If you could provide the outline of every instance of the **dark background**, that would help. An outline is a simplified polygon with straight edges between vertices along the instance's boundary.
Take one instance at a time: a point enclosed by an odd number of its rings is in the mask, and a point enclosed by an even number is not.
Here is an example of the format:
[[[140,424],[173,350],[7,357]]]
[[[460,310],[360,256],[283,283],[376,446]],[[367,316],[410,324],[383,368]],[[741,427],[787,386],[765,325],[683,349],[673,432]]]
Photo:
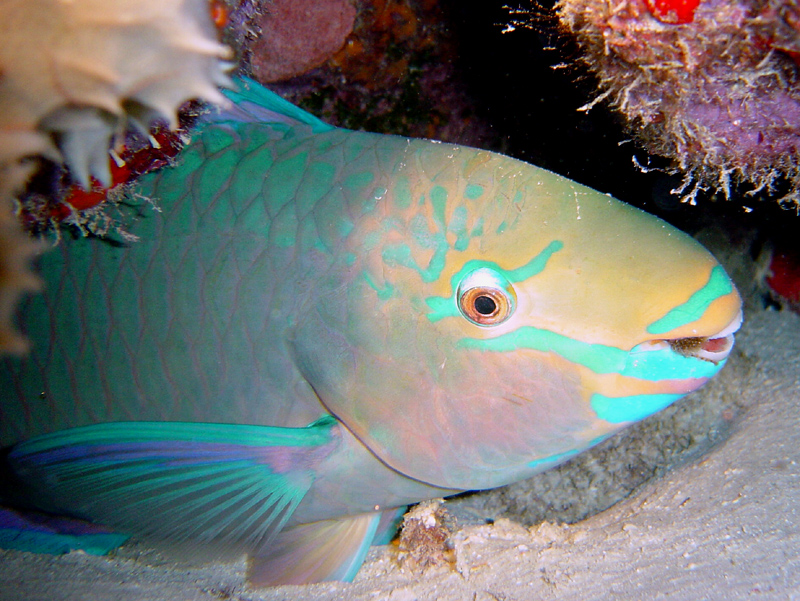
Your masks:
[[[466,86],[479,115],[489,123],[497,135],[493,149],[551,170],[658,215],[691,234],[711,224],[737,231],[758,231],[758,248],[766,238],[793,243],[800,220],[796,211],[780,208],[775,198],[739,196],[726,201],[722,195],[699,194],[696,207],[682,202],[668,191],[680,185],[681,178],[656,171],[644,173],[633,164],[634,154],[642,166],[667,167],[669,162],[650,155],[626,134],[624,120],[601,102],[586,113],[576,110],[599,95],[596,79],[581,62],[579,48],[566,32],[560,31],[551,0],[539,1],[535,7],[524,1],[521,8],[533,10],[532,23],[536,28],[517,27],[507,34],[502,32],[513,18],[503,1],[462,2],[447,0],[443,4],[458,48],[455,69]]]

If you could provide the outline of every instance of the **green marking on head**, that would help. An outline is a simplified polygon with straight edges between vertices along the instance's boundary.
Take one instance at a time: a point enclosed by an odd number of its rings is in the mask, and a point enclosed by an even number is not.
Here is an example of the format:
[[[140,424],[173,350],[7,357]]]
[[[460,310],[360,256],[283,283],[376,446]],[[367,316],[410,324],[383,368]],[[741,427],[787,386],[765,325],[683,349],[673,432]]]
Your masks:
[[[547,263],[552,255],[564,247],[563,241],[555,240],[548,245],[541,253],[532,259],[529,263],[511,271],[505,273],[508,280],[513,283],[523,281],[528,279],[543,271]]]
[[[453,210],[448,224],[447,213],[448,191],[442,186],[434,184],[429,193],[431,213],[423,212],[412,215],[403,227],[402,222],[393,223],[391,227],[400,231],[406,230],[414,244],[396,243],[387,245],[382,252],[383,262],[390,267],[401,265],[414,270],[419,273],[423,282],[432,282],[439,278],[445,267],[447,254],[451,248],[462,253],[467,249],[471,238],[482,234],[483,230],[482,219],[473,227],[472,231],[468,231],[468,210],[466,206],[457,206]],[[411,200],[411,193],[405,189],[408,181],[395,186],[395,201],[404,203]],[[416,248],[434,251],[427,264],[420,264]],[[456,239],[451,246],[448,240],[448,232],[455,234]],[[420,195],[420,204],[425,205],[426,195]]]
[[[467,199],[474,200],[478,198],[483,195],[484,191],[483,187],[479,185],[475,184],[467,184],[465,191],[465,196]]]
[[[385,282],[383,288],[371,277],[369,273],[365,270],[363,274],[364,279],[371,288],[376,291],[379,299],[384,301],[390,299],[395,293],[395,288],[390,282]]]
[[[451,286],[452,294],[448,297],[429,297],[425,301],[432,310],[427,316],[430,321],[434,322],[446,317],[461,316],[458,306],[458,301],[456,297],[458,286],[462,279],[477,269],[488,268],[501,274],[511,283],[523,281],[537,274],[543,270],[552,255],[563,248],[563,242],[556,240],[551,243],[528,263],[518,268],[511,270],[506,270],[500,267],[497,263],[489,261],[473,260],[467,262],[451,279]]]
[[[431,203],[433,210],[433,216],[434,220],[438,225],[443,227],[445,223],[445,213],[448,194],[446,189],[439,185],[434,185],[430,192]]]
[[[543,352],[552,352],[561,356],[569,361],[583,366],[598,374],[617,373],[624,376],[650,381],[659,381],[673,379],[680,373],[680,379],[691,378],[707,378],[713,376],[721,367],[723,362],[717,364],[697,358],[678,355],[671,348],[633,352],[611,346],[583,342],[552,331],[528,326],[523,326],[515,330],[493,338],[483,339],[465,338],[459,341],[458,346],[496,352],[511,352],[521,349],[530,349]]]
[[[583,365],[596,373],[606,373],[621,372],[624,368],[627,352],[617,348],[599,344],[588,344],[551,331],[530,326],[523,326],[515,330],[493,338],[483,339],[465,338],[459,341],[458,346],[465,348],[475,348],[487,351],[500,352],[511,352],[521,349],[529,349],[545,352],[553,352],[575,363]]]
[[[700,319],[712,302],[721,297],[731,293],[733,289],[733,284],[721,265],[717,265],[711,271],[708,282],[699,290],[694,293],[686,302],[672,309],[665,315],[648,326],[647,332],[653,334],[662,334]]]
[[[439,232],[431,231],[428,225],[428,219],[423,215],[415,215],[409,220],[408,229],[415,243],[422,248],[427,249],[435,248],[441,243],[446,241],[443,235]]]
[[[591,396],[590,405],[597,414],[599,418],[612,423],[621,423],[641,420],[659,411],[685,395],[681,394],[646,394],[621,397],[609,397],[596,393]]]
[[[451,232],[455,233],[457,238],[453,246],[456,251],[465,251],[469,245],[470,235],[466,230],[468,213],[465,206],[459,206],[454,209],[453,214],[447,229]]]
[[[423,267],[419,265],[413,255],[413,252],[407,244],[397,244],[388,246],[383,250],[382,255],[383,262],[390,266],[401,265],[412,269],[418,272],[424,282],[431,282],[436,280],[444,269],[448,247],[446,242],[436,244],[434,253],[429,262],[428,267]]]
[[[538,468],[544,465],[552,463],[560,463],[568,458],[578,454],[583,450],[581,449],[573,449],[571,450],[534,460],[530,461],[528,464],[528,468]]]
[[[479,218],[475,225],[468,235],[471,237],[478,237],[483,235],[484,231],[484,223],[483,218]]]
[[[401,175],[396,178],[394,188],[394,203],[397,208],[402,209],[406,209],[411,206],[412,196],[408,177],[404,175]]]

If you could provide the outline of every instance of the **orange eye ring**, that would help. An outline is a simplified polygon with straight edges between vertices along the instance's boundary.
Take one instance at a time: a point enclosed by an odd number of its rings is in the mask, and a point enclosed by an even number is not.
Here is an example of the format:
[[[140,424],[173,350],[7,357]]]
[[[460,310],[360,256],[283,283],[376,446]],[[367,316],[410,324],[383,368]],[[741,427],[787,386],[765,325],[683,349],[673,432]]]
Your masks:
[[[469,274],[459,286],[458,295],[459,308],[463,316],[473,323],[480,326],[494,326],[502,323],[510,317],[515,308],[516,296],[509,282],[500,274],[490,268],[481,268]]]

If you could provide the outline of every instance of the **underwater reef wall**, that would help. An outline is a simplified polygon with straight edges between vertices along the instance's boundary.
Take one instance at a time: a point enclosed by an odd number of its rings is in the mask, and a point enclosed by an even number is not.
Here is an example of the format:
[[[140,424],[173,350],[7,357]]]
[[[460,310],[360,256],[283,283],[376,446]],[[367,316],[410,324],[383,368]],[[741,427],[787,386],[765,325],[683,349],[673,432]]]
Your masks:
[[[26,345],[10,323],[18,295],[35,289],[37,280],[28,267],[39,247],[20,230],[15,197],[37,166],[33,156],[43,156],[67,166],[73,179],[88,189],[94,178],[107,186],[111,181],[109,152],[131,126],[146,133],[154,122],[161,121],[174,128],[177,108],[189,99],[199,98],[212,102],[225,102],[217,86],[231,85],[225,73],[232,52],[220,42],[211,13],[221,7],[207,0],[1,0],[0,5],[0,205],[0,352],[24,352]]]
[[[700,191],[723,192],[728,199],[735,193],[776,197],[784,206],[800,210],[800,6],[793,0],[559,0],[557,8],[562,25],[576,37],[584,53],[583,60],[598,76],[601,94],[587,108],[602,100],[611,103],[624,117],[630,132],[650,153],[671,159],[671,171],[684,174],[683,184],[674,192],[693,204]]]

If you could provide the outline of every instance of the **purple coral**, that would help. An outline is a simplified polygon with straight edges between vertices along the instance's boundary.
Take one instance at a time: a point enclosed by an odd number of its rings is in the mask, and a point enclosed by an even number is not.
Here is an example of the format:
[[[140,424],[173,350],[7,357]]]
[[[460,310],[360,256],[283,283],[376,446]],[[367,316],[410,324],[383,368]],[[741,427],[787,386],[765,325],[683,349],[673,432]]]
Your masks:
[[[585,53],[584,61],[598,74],[602,91],[598,101],[608,99],[626,118],[631,133],[652,153],[673,159],[675,169],[685,173],[684,184],[676,191],[692,203],[700,189],[720,189],[729,197],[739,185],[750,194],[781,191],[780,201],[800,207],[800,10],[796,3],[779,0],[702,0],[687,23],[671,24],[660,19],[649,10],[653,3],[642,0],[560,0],[558,7],[562,24],[576,35]]]

